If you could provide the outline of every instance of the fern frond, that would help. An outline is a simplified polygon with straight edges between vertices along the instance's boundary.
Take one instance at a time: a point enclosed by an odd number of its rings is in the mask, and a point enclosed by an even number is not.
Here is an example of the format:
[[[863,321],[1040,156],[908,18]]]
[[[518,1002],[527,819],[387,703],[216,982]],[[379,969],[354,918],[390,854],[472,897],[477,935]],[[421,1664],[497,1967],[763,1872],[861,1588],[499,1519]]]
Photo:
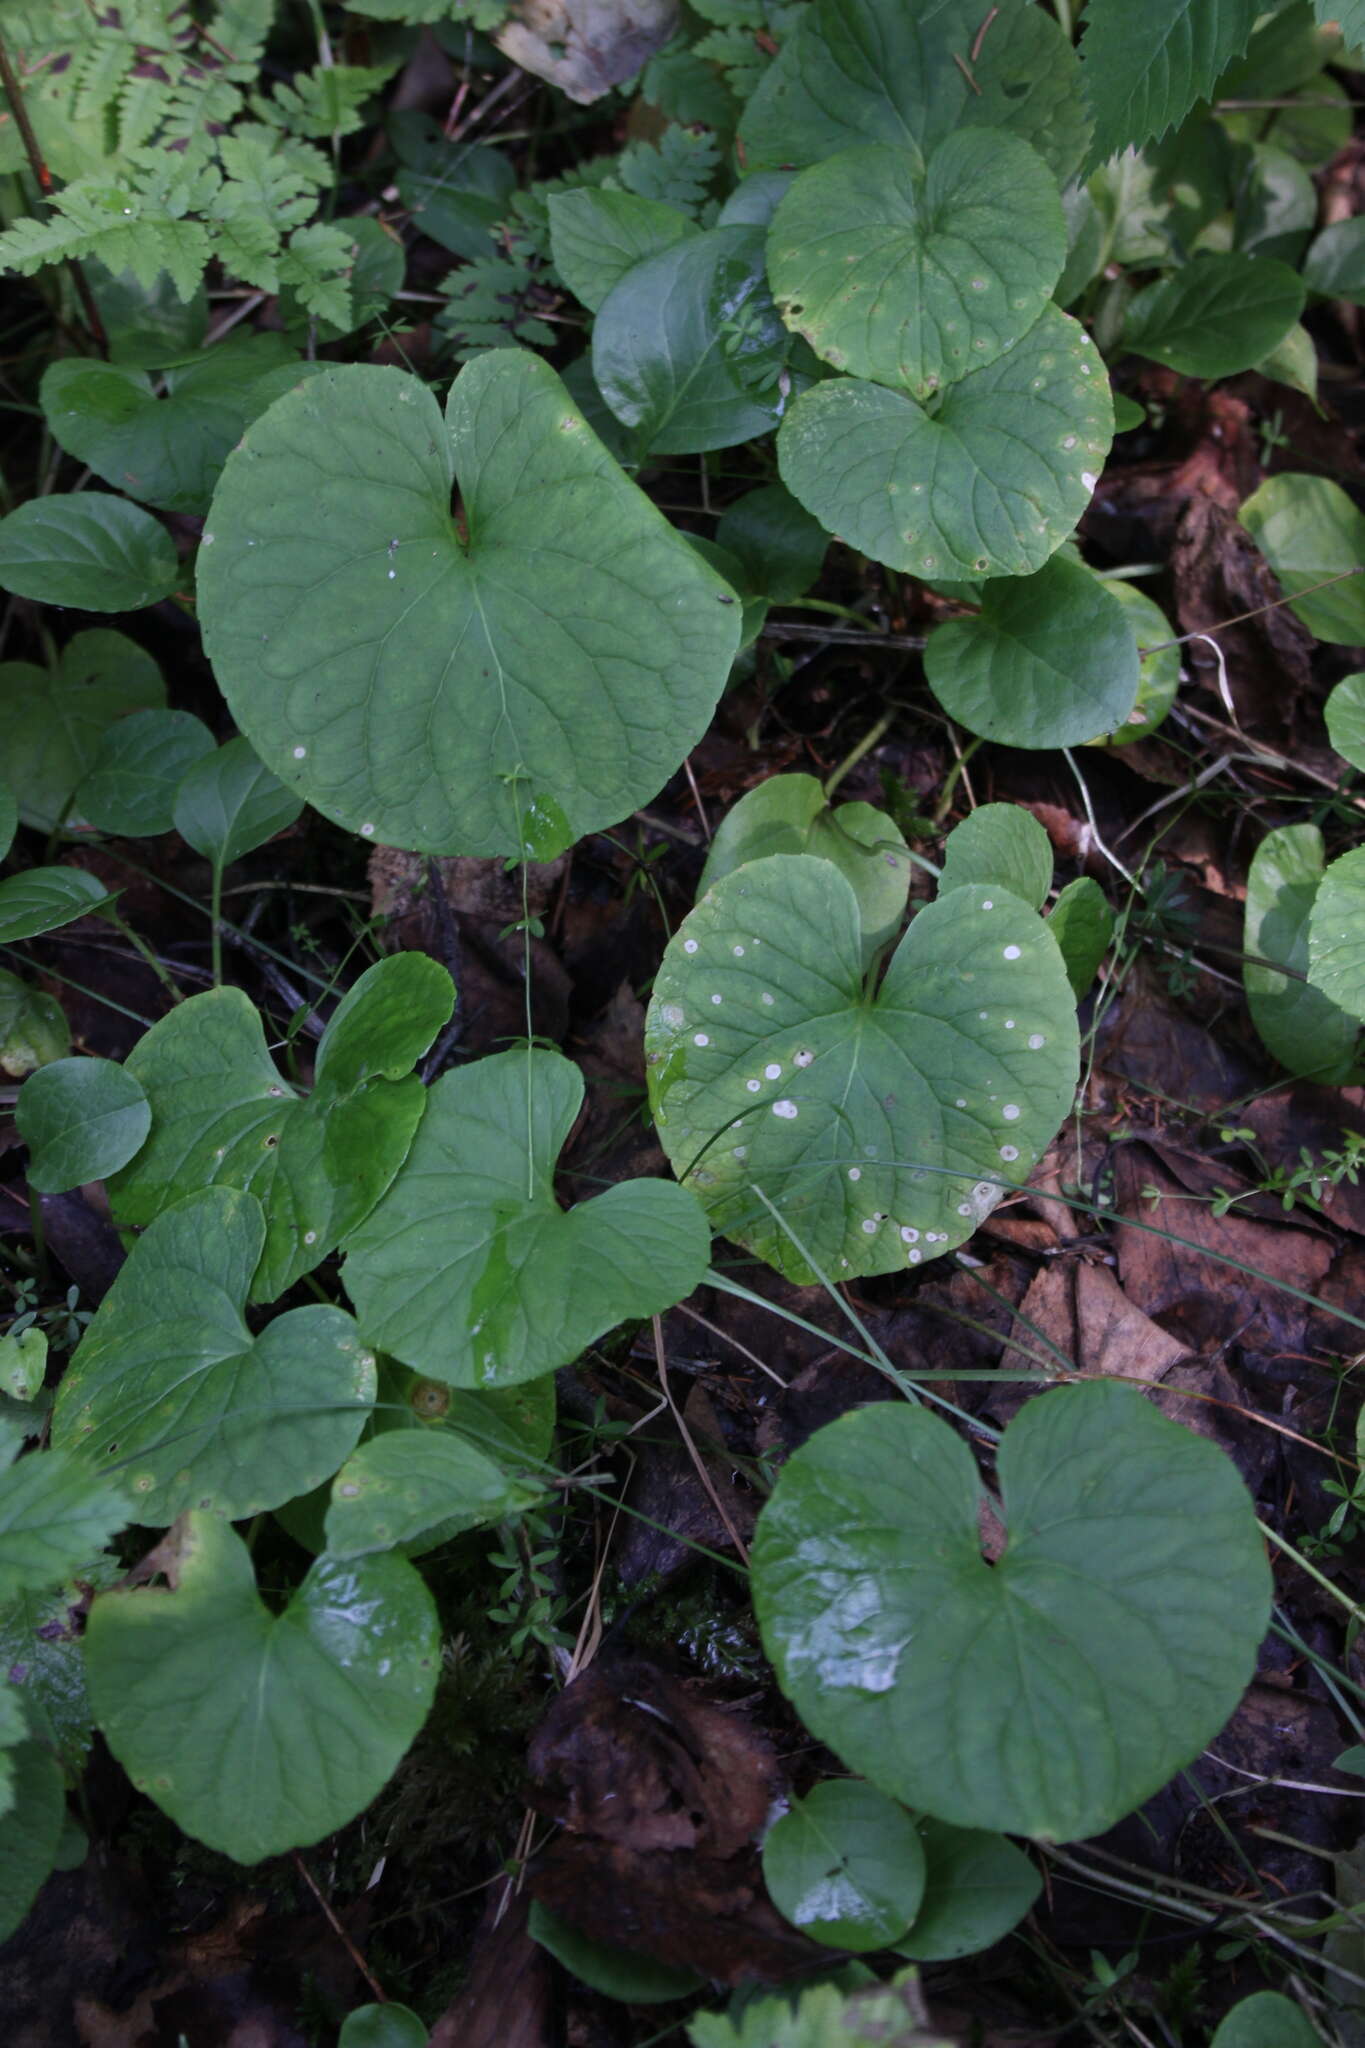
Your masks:
[[[348,328],[351,317],[350,273],[354,263],[354,242],[343,227],[318,222],[295,232],[279,260],[279,284],[292,290],[305,310],[319,319],[340,328]]]
[[[636,195],[660,201],[696,215],[704,203],[720,157],[720,148],[712,134],[672,125],[664,130],[657,145],[640,139],[627,145],[616,161],[615,182]]]
[[[191,299],[212,252],[206,227],[194,219],[143,215],[144,198],[132,187],[114,187],[90,177],[67,186],[58,197],[54,210],[46,220],[22,219],[0,236],[0,266],[25,275],[70,258],[97,258],[110,272],[130,271],[147,290],[164,270],[182,300]]]
[[[453,340],[456,359],[463,362],[488,350],[515,344],[546,349],[555,343],[554,331],[532,311],[531,300],[537,288],[537,277],[527,263],[512,255],[483,257],[461,266],[452,275],[449,302],[435,322],[438,330]]]
[[[376,66],[319,66],[310,72],[297,74],[290,82],[276,85],[271,96],[254,95],[251,108],[259,121],[299,137],[322,139],[351,134],[363,124],[362,107],[393,73],[395,64]]]

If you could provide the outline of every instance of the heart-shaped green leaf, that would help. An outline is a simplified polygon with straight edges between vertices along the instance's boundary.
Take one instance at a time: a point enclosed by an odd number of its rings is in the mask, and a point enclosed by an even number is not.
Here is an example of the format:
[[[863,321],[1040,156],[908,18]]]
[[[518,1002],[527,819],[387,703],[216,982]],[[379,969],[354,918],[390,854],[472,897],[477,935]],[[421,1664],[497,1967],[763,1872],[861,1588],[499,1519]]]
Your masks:
[[[554,1198],[556,1159],[578,1115],[584,1091],[580,1070],[556,1053],[537,1050],[497,1055],[443,1075],[429,1091],[428,1106],[410,1155],[386,1197],[350,1241],[342,1278],[370,1342],[430,1377],[458,1387],[504,1387],[568,1364],[591,1342],[623,1319],[659,1313],[690,1293],[706,1272],[710,1238],[699,1206],[688,1192],[664,1181],[626,1181],[564,1213]]]
[[[913,1817],[867,1784],[849,1780],[826,1780],[775,1822],[763,1843],[763,1879],[773,1901],[786,1918],[816,1941],[855,1952],[880,1950],[904,1935],[919,1909],[925,1886],[925,1856]]]
[[[767,289],[761,228],[719,227],[683,240],[626,272],[604,300],[593,329],[592,372],[608,406],[636,434],[640,448],[659,454],[690,453],[735,445],[773,430],[784,409],[780,378],[791,344]]]
[[[470,363],[455,381],[444,418],[420,381],[388,368],[338,367],[276,402],[227,462],[207,524],[198,575],[206,646],[238,722],[271,769],[318,808],[365,837],[436,852],[520,853],[522,812],[543,793],[560,805],[574,836],[615,822],[654,795],[702,733],[727,677],[740,626],[729,592],[610,460],[548,366],[522,351],[498,351]],[[465,535],[452,517],[449,494],[458,467]]]
[[[1113,938],[1115,917],[1098,883],[1090,876],[1075,877],[1060,893],[1046,922],[1061,952],[1072,989],[1078,1000],[1088,993]]]
[[[249,421],[293,382],[316,372],[315,365],[303,364],[281,334],[233,336],[214,347],[169,364],[154,379],[146,371],[73,356],[51,363],[40,385],[40,402],[58,445],[114,488],[163,510],[195,514],[206,512],[221,465]]]
[[[91,874],[81,869],[63,866],[33,868],[0,882],[0,943],[14,943],[66,925],[89,913],[95,906],[110,901],[109,891]]]
[[[304,802],[294,789],[286,786],[262,763],[248,741],[239,737],[193,762],[180,783],[173,804],[173,822],[181,837],[220,870],[264,843],[297,821]]]
[[[915,150],[878,143],[842,152],[800,173],[777,209],[766,243],[769,276],[779,312],[823,359],[854,376],[904,388],[920,400],[1009,351],[1043,312],[1066,257],[1066,229],[1055,179],[1034,150],[1014,136],[973,127],[946,137],[926,160]]]
[[[740,865],[775,854],[811,854],[831,861],[850,883],[859,904],[866,962],[899,929],[908,896],[911,867],[905,840],[892,818],[872,805],[856,801],[831,808],[818,781],[809,775],[773,775],[748,792],[731,808],[715,833],[698,888],[699,896]]]
[[[1353,1018],[1365,1020],[1365,847],[1358,847],[1339,857],[1326,868],[1311,909],[1308,934],[1309,974],[1312,987]]]
[[[925,1898],[907,1936],[895,1944],[897,1953],[919,1962],[953,1960],[991,1947],[1025,1916],[1042,1890],[1041,1876],[1029,1858],[999,1832],[957,1828],[926,1816],[919,1820],[919,1831],[926,1858]]]
[[[1303,311],[1305,295],[1303,282],[1289,266],[1266,257],[1234,253],[1202,253],[1172,275],[1146,288],[1131,301],[1124,320],[1123,339],[1125,347],[1189,376],[1215,380],[1253,367],[1284,341]]]
[[[1242,973],[1252,1020],[1265,1046],[1292,1074],[1312,1076],[1326,1082],[1342,1082],[1350,1075],[1359,1028],[1357,1020],[1304,978],[1310,969],[1309,920],[1324,874],[1323,834],[1315,824],[1303,823],[1273,830],[1258,845],[1248,873],[1244,931],[1245,962]],[[1264,962],[1280,962],[1294,974],[1279,974]]]
[[[71,1058],[46,1064],[33,1074],[21,1090],[16,1107],[16,1123],[30,1153],[27,1177],[31,1187],[41,1192],[63,1191],[104,1177],[127,1163],[141,1146],[151,1125],[151,1114],[144,1091],[134,1075],[119,1063],[97,1058]]]
[[[0,521],[0,588],[43,603],[90,611],[119,612],[143,608],[167,597],[180,585],[182,574],[172,538],[158,520],[139,506],[104,492],[82,492],[31,498]]]
[[[69,822],[78,822],[79,813],[66,808],[93,764],[101,736],[112,723],[130,712],[165,705],[165,687],[156,662],[127,637],[110,629],[95,629],[75,635],[62,651],[52,672],[24,662],[0,665],[0,718],[5,734],[5,774],[16,797],[22,820],[49,832],[66,813]]]
[[[1251,1500],[1234,1466],[1211,1442],[1162,1417],[1137,1391],[1100,1381],[1056,1389],[1032,1400],[1007,1430],[997,1456],[1008,1547],[992,1567],[980,1553],[981,1485],[969,1447],[927,1410],[878,1403],[826,1427],[790,1458],[759,1521],[753,1552],[754,1606],[781,1684],[814,1735],[889,1794],[949,1822],[1059,1841],[1099,1833],[1150,1796],[1218,1734],[1251,1677],[1268,1618],[1270,1578]]]
[[[1060,957],[1042,921],[1014,895],[977,886],[951,892],[917,914],[875,994],[864,986],[857,902],[846,879],[825,859],[776,856],[738,869],[715,886],[678,929],[657,975],[645,1031],[651,1095],[662,1143],[677,1174],[702,1195],[716,1227],[801,1281],[904,1269],[964,1241],[1012,1183],[1024,1182],[1070,1105],[1079,1065],[1075,1006]]]
[[[114,1590],[94,1602],[85,1636],[90,1689],[99,1726],[129,1775],[186,1833],[245,1864],[311,1843],[341,1827],[368,1804],[392,1774],[430,1710],[439,1662],[439,1625],[432,1600],[416,1571],[401,1557],[379,1556],[348,1563],[320,1557],[281,1613],[274,1614],[259,1600],[248,1549],[226,1523],[207,1513],[186,1514],[144,1565],[164,1572],[170,1586]]]
[[[41,1591],[58,1584],[93,1557],[111,1537],[132,1518],[129,1500],[112,1481],[92,1477],[87,1464],[61,1449],[51,1449],[24,1456],[0,1475],[0,1609],[28,1590]]]
[[[928,638],[924,670],[936,697],[953,719],[982,737],[1029,749],[1074,745],[1124,726],[1136,702],[1140,664],[1134,629],[1122,604],[1085,565],[1059,556],[1029,577],[987,583],[977,615],[944,624]]]
[[[978,126],[1010,132],[1030,143],[1063,179],[1077,169],[1089,136],[1076,57],[1054,20],[1023,0],[1004,0],[983,31],[985,17],[976,0],[940,0],[931,7],[906,7],[901,0],[816,0],[783,36],[781,50],[750,100],[740,129],[745,162],[750,171],[814,163],[840,150],[871,142],[918,146],[926,153],[953,131]]]
[[[553,264],[574,295],[592,312],[598,312],[611,290],[632,267],[701,232],[690,216],[669,205],[629,192],[586,188],[550,194],[548,206]]]
[[[905,394],[853,379],[824,382],[796,399],[778,435],[778,456],[783,479],[796,496],[826,527],[854,547],[894,568],[933,580],[1026,574],[1041,567],[1074,527],[1089,502],[1112,437],[1112,408],[1102,363],[1084,328],[1051,307],[1010,351],[947,390],[932,416]]]
[[[1324,710],[1328,733],[1333,748],[1354,767],[1365,773],[1365,672],[1358,672],[1342,679],[1329,693]]]
[[[716,526],[716,541],[739,559],[753,588],[774,604],[786,604],[803,595],[819,578],[829,543],[829,534],[782,484],[770,484],[749,492],[729,505]]]
[[[150,836],[172,829],[176,794],[185,775],[197,761],[216,752],[213,736],[201,720],[186,712],[155,708],[120,719],[101,734],[89,773],[79,785],[79,807],[86,821],[101,831],[130,836]]]
[[[279,1504],[330,1476],[353,1447],[375,1395],[375,1362],[348,1315],[324,1305],[290,1310],[253,1338],[242,1315],[265,1235],[264,1216],[254,1197],[222,1186],[191,1195],[159,1217],[138,1240],[71,1360],[53,1409],[52,1443],[80,1451],[85,1466],[125,1466],[140,1523],[163,1527],[192,1503],[238,1518]]]
[[[281,1077],[267,1051],[261,1017],[242,991],[226,988],[190,998],[146,1033],[129,1056],[126,1069],[143,1087],[151,1106],[153,1128],[143,1152],[109,1185],[111,1204],[121,1222],[143,1225],[190,1191],[214,1185],[250,1190],[266,1211],[267,1233],[251,1297],[272,1300],[323,1258],[369,1212],[402,1164],[425,1103],[424,1089],[410,1070],[450,1016],[454,995],[448,972],[425,955],[406,953],[378,963],[363,974],[338,1008],[319,1047],[313,1094],[303,1101]]]
[[[1052,885],[1054,863],[1051,844],[1044,828],[1031,813],[1018,804],[988,803],[972,811],[949,835],[945,845],[939,892],[943,893],[978,882],[1010,890],[1035,910],[1040,910]]]
[[[377,1435],[358,1446],[334,1478],[325,1524],[326,1548],[333,1557],[349,1558],[409,1543],[440,1524],[444,1536],[521,1514],[543,1494],[543,1487],[523,1482],[452,1430],[402,1430]]]
[[[1365,517],[1341,487],[1325,478],[1284,472],[1270,478],[1242,504],[1238,515],[1274,572],[1297,617],[1319,640],[1348,645],[1365,644]]]

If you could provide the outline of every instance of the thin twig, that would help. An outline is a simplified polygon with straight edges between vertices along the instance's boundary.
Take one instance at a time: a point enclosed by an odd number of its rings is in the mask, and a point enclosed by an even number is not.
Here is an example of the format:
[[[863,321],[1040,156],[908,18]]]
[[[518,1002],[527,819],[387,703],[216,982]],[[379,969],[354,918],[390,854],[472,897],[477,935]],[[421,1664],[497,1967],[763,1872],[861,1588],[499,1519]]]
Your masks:
[[[748,1550],[725,1506],[678,1407],[669,1385],[662,1330],[661,1318],[656,1314],[652,1319],[655,1354],[661,1388],[681,1437],[702,1483],[743,1565],[748,1569],[750,1561]]]
[[[386,1994],[305,1865],[296,1849],[292,1854],[292,1860],[314,1896],[337,1937],[341,1941],[351,1960],[368,1985],[378,2003],[388,2004]]]

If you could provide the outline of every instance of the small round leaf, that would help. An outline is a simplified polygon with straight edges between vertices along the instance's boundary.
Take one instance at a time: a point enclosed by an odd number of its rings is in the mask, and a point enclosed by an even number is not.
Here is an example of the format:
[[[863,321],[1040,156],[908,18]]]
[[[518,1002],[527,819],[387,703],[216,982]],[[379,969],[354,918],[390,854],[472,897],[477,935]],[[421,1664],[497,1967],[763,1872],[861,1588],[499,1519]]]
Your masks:
[[[19,1093],[15,1114],[20,1134],[29,1148],[28,1184],[40,1192],[64,1191],[103,1178],[128,1162],[141,1147],[151,1125],[151,1113],[144,1091],[134,1075],[119,1063],[99,1058],[71,1058],[50,1063],[35,1071]]]
[[[918,1912],[925,1886],[925,1856],[914,1818],[867,1784],[844,1779],[821,1782],[774,1824],[763,1843],[763,1879],[773,1901],[788,1920],[814,1940],[856,1953],[881,1949],[902,1937]]]
[[[1319,640],[1346,645],[1365,643],[1365,516],[1341,487],[1326,478],[1283,472],[1270,478],[1240,506],[1239,516],[1277,577],[1295,615]]]
[[[982,1830],[957,1828],[926,1816],[918,1824],[926,1859],[925,1900],[907,1936],[896,1944],[897,1953],[917,1962],[948,1961],[985,1950],[1006,1935],[1032,1907],[1042,1888],[1041,1876],[1030,1858],[1000,1834]]]

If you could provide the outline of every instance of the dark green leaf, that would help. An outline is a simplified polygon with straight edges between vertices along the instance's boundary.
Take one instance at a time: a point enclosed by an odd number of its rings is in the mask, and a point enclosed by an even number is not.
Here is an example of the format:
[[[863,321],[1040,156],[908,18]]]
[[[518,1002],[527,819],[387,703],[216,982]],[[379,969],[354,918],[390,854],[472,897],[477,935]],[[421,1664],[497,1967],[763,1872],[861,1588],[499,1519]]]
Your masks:
[[[544,1488],[521,1481],[451,1429],[388,1431],[361,1443],[341,1467],[333,1481],[325,1525],[326,1548],[333,1557],[349,1558],[408,1544],[440,1524],[444,1536],[520,1515],[539,1498]]]
[[[61,927],[89,913],[94,906],[108,901],[109,892],[94,876],[83,870],[65,866],[31,868],[0,883],[0,943],[14,943]]]
[[[22,1742],[10,1753],[14,1777],[15,1803],[0,1816],[0,1942],[6,1941],[22,1923],[56,1860],[66,1810],[62,1772],[55,1759],[40,1742]]]
[[[1305,296],[1302,281],[1287,265],[1262,256],[1204,253],[1177,272],[1139,292],[1127,309],[1122,338],[1126,348],[1190,376],[1212,380],[1250,369],[1281,344],[1300,318]]]
[[[1244,939],[1246,953],[1286,965],[1303,977],[1309,970],[1309,921],[1323,876],[1324,850],[1320,828],[1304,823],[1271,830],[1257,847],[1247,878]],[[1330,1082],[1342,1082],[1351,1074],[1359,1024],[1309,982],[1284,976],[1250,959],[1243,966],[1243,979],[1252,1020],[1265,1046],[1291,1073]]]
[[[1259,0],[1146,0],[1139,9],[1126,0],[1088,0],[1080,53],[1085,92],[1095,124],[1091,161],[1099,162],[1134,144],[1141,144],[1184,120],[1197,101],[1209,97],[1218,78],[1245,49],[1260,11]]]
[[[1019,804],[988,803],[972,811],[949,835],[944,850],[940,892],[946,895],[953,889],[975,883],[992,884],[1011,891],[1035,910],[1040,910],[1053,883],[1053,856],[1047,833],[1035,817]]]
[[[31,1076],[21,1089],[15,1111],[16,1123],[30,1153],[27,1175],[30,1187],[41,1192],[59,1192],[101,1179],[127,1163],[140,1148],[151,1125],[151,1112],[140,1083],[123,1065],[100,1058],[70,1058],[46,1064]]]
[[[187,771],[196,761],[216,751],[212,734],[200,720],[187,712],[156,709],[133,713],[103,730],[96,747],[90,772],[79,785],[79,808],[86,821],[98,830],[128,836],[150,836],[171,830],[176,793]]]
[[[131,1519],[130,1503],[120,1488],[108,1479],[94,1478],[83,1461],[60,1449],[46,1449],[24,1456],[0,1475],[0,1608],[8,1607],[20,1594],[56,1587],[99,1552],[106,1541]]]
[[[1113,937],[1114,916],[1100,886],[1092,877],[1082,875],[1063,887],[1048,919],[1049,928],[1061,952],[1071,986],[1078,1001],[1088,994]]]
[[[579,301],[591,311],[598,312],[610,291],[632,267],[701,232],[693,220],[677,208],[627,192],[584,188],[550,195],[548,203],[552,251],[556,269]]]
[[[105,493],[88,491],[29,499],[0,521],[0,589],[48,604],[95,612],[120,612],[144,608],[169,596],[184,580],[173,542],[162,524],[139,506]]]
[[[740,559],[753,587],[775,605],[787,604],[803,595],[819,578],[829,543],[829,534],[782,484],[763,485],[734,501],[721,516],[716,532],[716,541]]]
[[[896,1944],[897,1953],[918,1962],[949,1961],[992,1947],[1030,1910],[1042,1888],[1041,1876],[1029,1858],[999,1833],[963,1829],[926,1817],[918,1824],[926,1858],[925,1900],[907,1936]]]
[[[166,691],[156,662],[130,639],[112,629],[95,629],[74,635],[50,672],[26,662],[0,666],[0,718],[5,732],[5,772],[18,800],[22,820],[48,832],[66,815],[68,823],[79,823],[79,809],[68,809],[76,790],[94,763],[101,736],[113,722],[140,709],[164,706]]]
[[[691,1995],[703,1988],[703,1980],[691,1971],[675,1969],[644,1956],[591,1939],[536,1900],[530,1907],[528,1933],[575,1977],[606,1997],[629,2005],[662,2003]]]
[[[1352,646],[1365,641],[1365,517],[1339,485],[1318,476],[1282,473],[1269,478],[1240,508],[1239,519],[1251,534],[1291,602],[1294,613],[1318,639]]]
[[[247,740],[239,737],[192,762],[180,783],[172,809],[174,827],[188,844],[220,869],[251,852],[296,822],[303,809],[303,799],[265,767]]]
[[[1314,899],[1309,920],[1309,974],[1312,987],[1354,1018],[1365,1020],[1365,847],[1356,847],[1328,865]]]

